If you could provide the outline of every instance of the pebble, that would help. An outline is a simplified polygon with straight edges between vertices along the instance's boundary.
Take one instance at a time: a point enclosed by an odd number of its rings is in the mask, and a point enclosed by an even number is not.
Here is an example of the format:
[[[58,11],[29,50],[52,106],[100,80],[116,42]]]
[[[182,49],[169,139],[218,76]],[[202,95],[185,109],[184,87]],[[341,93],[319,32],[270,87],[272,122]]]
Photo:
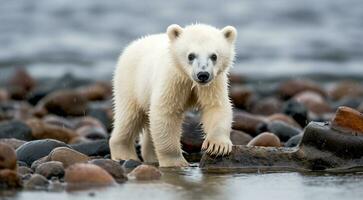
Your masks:
[[[22,161],[26,163],[29,166],[31,166],[33,162],[43,157],[48,155],[52,150],[58,147],[67,147],[68,145],[60,141],[55,140],[51,139],[45,139],[41,140],[36,140],[25,143],[19,147],[16,151],[18,161]]]
[[[331,124],[332,128],[343,132],[352,134],[357,135],[363,135],[363,114],[356,110],[348,107],[339,107],[333,119]]]
[[[25,180],[24,187],[27,189],[33,190],[38,189],[46,189],[49,185],[49,181],[43,176],[39,174],[33,174],[26,182]]]
[[[287,99],[291,98],[292,97],[301,92],[308,91],[310,91],[318,93],[322,95],[322,96],[326,96],[326,92],[316,83],[312,81],[308,80],[294,79],[296,80],[291,80],[285,81],[281,83],[280,84],[277,90],[278,93],[282,98]]]
[[[0,189],[18,188],[19,188],[22,186],[22,182],[21,179],[16,171],[8,169],[4,169],[0,170]]]
[[[17,173],[23,176],[31,174],[34,172],[31,168],[25,166],[21,166],[17,168]]]
[[[149,165],[140,165],[130,172],[128,176],[137,180],[157,180],[161,178],[162,174],[159,169],[153,166]]]
[[[66,169],[65,174],[64,180],[69,184],[77,185],[96,186],[100,185],[101,186],[111,185],[115,184],[115,180],[114,179],[107,171],[100,167],[93,164],[79,163],[71,166]]]
[[[252,140],[252,137],[248,134],[241,131],[236,130],[232,130],[230,134],[231,142],[232,140],[233,145],[245,145]]]
[[[69,145],[75,150],[88,156],[104,156],[108,154],[110,154],[108,139],[100,139],[102,140],[97,140],[89,142],[77,144],[75,144]]]
[[[255,102],[252,107],[251,112],[251,113],[259,115],[270,115],[281,112],[282,106],[282,101],[274,97],[266,97],[268,98],[261,99]]]
[[[62,163],[64,167],[65,168],[66,168],[71,165],[78,163],[85,163],[89,161],[90,159],[88,156],[81,153],[77,151],[67,147],[59,147],[54,149],[49,153],[48,157],[48,161],[58,161]]]
[[[321,94],[315,92],[309,91],[305,91],[300,93],[299,93],[294,96],[293,99],[300,103],[301,103],[306,106],[307,109],[317,114],[322,114],[331,112],[331,110],[332,110],[330,106]]]
[[[0,143],[0,170],[5,169],[15,170],[17,167],[17,161],[16,154],[13,148],[9,145],[4,143]]]
[[[127,172],[129,172],[134,169],[140,165],[141,165],[143,164],[139,161],[134,160],[130,159],[125,161],[124,161],[122,165],[123,167],[126,171]]]
[[[274,121],[268,124],[268,131],[275,134],[275,135],[279,137],[281,141],[285,142],[289,140],[292,137],[301,133],[302,130],[294,127],[284,122],[280,121]]]
[[[65,171],[63,165],[63,163],[56,161],[51,161],[40,164],[38,167],[36,167],[35,173],[39,174],[47,178],[47,179],[51,179],[52,177],[63,178]]]
[[[15,150],[19,147],[25,143],[26,143],[26,141],[20,140],[13,138],[3,138],[5,139],[0,139],[0,143],[5,143],[12,147]]]
[[[281,145],[280,139],[274,134],[272,133],[264,132],[252,139],[247,145],[248,146],[255,146],[272,147],[280,147]]]
[[[258,128],[262,125],[260,124],[266,124],[266,123],[263,118],[259,117],[255,115],[250,114],[246,112],[239,111],[235,111],[233,114],[233,121],[232,128],[235,130],[239,130],[247,133],[251,135],[251,136],[255,136],[259,134],[260,133],[260,129]]]
[[[0,122],[0,138],[13,138],[21,140],[28,141],[33,140],[34,138],[32,135],[32,131],[30,127],[26,124],[23,122],[16,120],[12,120],[14,121],[10,121]]]
[[[39,139],[53,139],[67,143],[68,143],[73,139],[79,135],[74,131],[65,127],[62,127],[45,123],[43,121],[34,118],[34,119],[27,120],[27,124],[32,130],[32,134],[34,138]]]
[[[85,115],[87,109],[88,101],[85,97],[80,94],[80,93],[73,90],[60,90],[52,93],[43,98],[37,105],[38,107],[42,107],[50,113],[51,113],[62,116],[80,116]]]
[[[26,91],[27,92],[32,90],[36,86],[36,82],[31,75],[27,72],[25,68],[17,68],[13,74],[9,79],[8,82],[11,87],[15,87],[20,88]]]
[[[125,172],[121,164],[120,163],[110,159],[94,159],[88,162],[91,164],[93,164],[98,166],[102,168],[108,172],[118,183],[122,183],[126,181],[127,181],[127,176],[125,176]]]

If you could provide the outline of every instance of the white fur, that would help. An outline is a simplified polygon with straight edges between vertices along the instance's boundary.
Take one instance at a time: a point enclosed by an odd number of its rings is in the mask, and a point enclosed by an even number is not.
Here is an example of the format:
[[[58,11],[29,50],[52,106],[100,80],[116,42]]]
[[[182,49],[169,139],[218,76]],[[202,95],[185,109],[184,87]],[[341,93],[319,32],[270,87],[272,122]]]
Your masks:
[[[202,122],[206,136],[202,148],[211,154],[222,155],[228,154],[231,150],[232,144],[230,140],[230,134],[232,119],[232,110],[230,101],[228,97],[228,71],[233,62],[234,54],[234,43],[237,33],[233,27],[228,26],[221,30],[207,25],[197,24],[182,28],[177,25],[169,26],[166,34],[160,34],[148,36],[135,41],[126,48],[119,59],[114,76],[114,98],[115,114],[114,129],[110,141],[110,147],[112,159],[133,159],[138,160],[134,147],[135,140],[140,132],[144,132],[142,139],[142,157],[147,162],[154,162],[159,161],[159,165],[163,167],[178,166],[188,166],[187,161],[183,158],[180,141],[181,133],[181,126],[185,112],[188,108],[195,107],[202,111]],[[192,51],[202,55],[208,55],[215,52],[219,57],[213,68],[213,80],[207,84],[201,85],[192,79],[193,67],[188,64],[188,54]]]

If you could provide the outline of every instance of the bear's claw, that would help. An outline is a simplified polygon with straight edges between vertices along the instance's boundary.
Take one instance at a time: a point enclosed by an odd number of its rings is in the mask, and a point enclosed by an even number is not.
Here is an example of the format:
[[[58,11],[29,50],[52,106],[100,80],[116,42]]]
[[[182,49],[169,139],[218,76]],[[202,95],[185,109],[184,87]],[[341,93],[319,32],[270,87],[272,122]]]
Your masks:
[[[211,155],[221,156],[228,155],[232,150],[232,142],[229,140],[228,140],[221,142],[211,142],[211,141],[207,139],[203,142],[202,149],[202,150],[207,151],[205,152]]]

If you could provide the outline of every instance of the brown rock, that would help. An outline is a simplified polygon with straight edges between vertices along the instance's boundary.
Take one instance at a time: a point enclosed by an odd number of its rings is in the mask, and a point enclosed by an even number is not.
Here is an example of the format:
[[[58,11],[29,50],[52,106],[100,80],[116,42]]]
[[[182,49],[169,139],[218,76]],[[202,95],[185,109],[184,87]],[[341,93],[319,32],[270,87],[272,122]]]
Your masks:
[[[363,135],[363,114],[359,112],[358,111],[348,107],[339,107],[332,121],[331,126],[335,129],[346,133],[350,133],[356,135]]]
[[[161,178],[162,174],[160,171],[160,170],[153,166],[147,165],[140,165],[130,172],[129,176],[138,180],[156,180]]]
[[[297,128],[300,128],[301,130],[301,126],[291,117],[287,115],[281,113],[277,113],[272,115],[271,115],[267,117],[267,120],[270,122],[277,121],[281,121],[286,123]]]
[[[233,122],[232,127],[233,129],[242,131],[247,133],[253,136],[258,134],[259,132],[259,130],[258,129],[260,125],[265,123],[264,119],[261,117],[256,116],[248,113],[239,111],[235,111],[233,114]]]
[[[33,137],[37,139],[54,139],[67,143],[73,139],[73,138],[78,137],[78,134],[72,130],[67,128],[49,124],[45,123],[38,119],[32,119],[26,121],[27,125],[31,127]]]
[[[17,188],[21,187],[22,183],[21,180],[16,171],[8,169],[2,169],[4,170],[0,170],[0,188],[6,188],[4,189],[11,188]]]
[[[274,97],[269,97],[264,99],[255,102],[255,103],[252,107],[251,111],[253,114],[264,115],[270,115],[272,114],[281,112],[282,108],[282,101]]]
[[[242,84],[246,82],[246,77],[240,74],[232,73],[231,73],[228,75],[229,79],[229,80],[232,85],[237,84]]]
[[[300,103],[301,103],[309,109],[307,110],[309,110],[317,114],[322,114],[331,112],[331,109],[329,105],[321,94],[315,92],[309,91],[306,91],[299,93],[294,96],[294,100],[295,100]]]
[[[57,147],[59,148],[55,148],[48,156],[48,161],[58,161],[62,163],[66,169],[67,167],[76,163],[86,163],[86,162],[91,159],[86,155],[72,149],[65,147]]]
[[[85,185],[91,185],[89,186],[98,185],[111,185],[115,183],[115,181],[111,175],[106,171],[100,167],[96,165],[91,164],[79,163],[80,164],[75,164],[67,168],[65,174],[65,181],[70,184]]]
[[[78,91],[82,96],[86,97],[89,101],[104,100],[110,98],[112,95],[112,88],[110,84],[109,83],[101,82],[100,82],[95,83],[95,84],[79,88]]]
[[[25,141],[13,138],[2,138],[4,139],[0,139],[0,143],[4,143],[10,146],[15,150],[23,144],[27,142]]]
[[[24,166],[20,166],[19,168],[18,166],[17,173],[23,176],[28,175],[33,173],[33,170],[31,168]]]
[[[316,83],[309,80],[290,80],[281,83],[278,89],[278,94],[279,92],[280,96],[287,99],[294,96],[300,92],[309,91],[315,92],[323,96],[325,96],[326,95],[324,90]]]
[[[53,115],[47,115],[42,119],[44,123],[52,125],[56,125],[57,126],[66,128],[70,129],[74,129],[75,127],[74,123],[71,121],[65,118],[59,116]]]
[[[74,128],[76,129],[80,128],[84,126],[89,126],[101,128],[105,128],[103,124],[97,119],[89,116],[87,116],[83,117],[77,118],[74,120],[75,126]]]
[[[267,132],[264,132],[252,139],[247,145],[248,146],[255,146],[272,147],[280,147],[281,145],[280,140],[275,134]]]
[[[334,87],[329,90],[329,96],[334,100],[338,100],[343,98],[344,97],[362,97],[363,95],[363,86],[361,83],[349,80],[350,81],[343,81],[333,86]]]
[[[49,112],[57,115],[64,116],[80,116],[84,115],[87,109],[87,106],[88,102],[87,98],[83,96],[79,92],[72,90],[61,90],[55,92],[48,95],[44,98],[38,103],[38,107],[42,107],[44,108]]]
[[[27,189],[44,189],[48,187],[49,183],[49,181],[43,176],[39,174],[33,174],[30,178],[29,180],[25,181],[24,187]]]
[[[15,170],[17,166],[17,161],[16,154],[13,148],[10,146],[4,143],[0,143],[0,170],[4,169],[8,169]]]
[[[35,161],[31,164],[31,168],[34,172],[37,168],[37,167],[44,163],[48,162],[48,156],[44,156],[46,157],[43,157]]]
[[[235,106],[236,107],[242,109],[247,109],[249,108],[254,97],[253,91],[245,87],[239,86],[241,87],[232,87],[229,95],[232,101],[232,102]]]
[[[3,89],[0,88],[0,102],[4,102],[9,100],[10,96],[7,90]]]
[[[248,142],[252,140],[252,137],[246,133],[245,133],[241,131],[236,130],[232,130],[231,133],[230,137],[233,144],[234,145],[244,145],[248,144]]]
[[[93,164],[98,166],[104,169],[105,170],[119,183],[125,182],[127,180],[127,176],[126,178],[124,170],[120,163],[110,159],[95,159],[88,162],[91,164]]]
[[[17,68],[15,72],[9,80],[9,84],[12,86],[14,86],[25,90],[26,91],[30,91],[35,87],[36,83],[36,82],[29,74],[24,68]]]
[[[65,171],[63,165],[63,163],[56,161],[49,161],[51,162],[46,162],[41,164],[36,168],[35,173],[39,174],[49,179],[53,177],[63,178]]]

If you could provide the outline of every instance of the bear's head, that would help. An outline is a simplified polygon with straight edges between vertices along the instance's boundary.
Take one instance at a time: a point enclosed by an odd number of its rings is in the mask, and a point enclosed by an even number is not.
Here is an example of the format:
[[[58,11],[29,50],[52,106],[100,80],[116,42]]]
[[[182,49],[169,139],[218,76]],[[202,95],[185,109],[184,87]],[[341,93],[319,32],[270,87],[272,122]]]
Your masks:
[[[235,55],[234,44],[237,36],[237,32],[235,28],[231,26],[228,26],[220,30],[211,26],[201,24],[191,25],[184,28],[174,24],[169,26],[167,29],[167,34],[170,41],[170,51],[174,60],[179,68],[187,74],[190,78],[192,80],[200,85],[206,85],[214,80],[219,75],[223,73],[227,73],[234,60]]]

